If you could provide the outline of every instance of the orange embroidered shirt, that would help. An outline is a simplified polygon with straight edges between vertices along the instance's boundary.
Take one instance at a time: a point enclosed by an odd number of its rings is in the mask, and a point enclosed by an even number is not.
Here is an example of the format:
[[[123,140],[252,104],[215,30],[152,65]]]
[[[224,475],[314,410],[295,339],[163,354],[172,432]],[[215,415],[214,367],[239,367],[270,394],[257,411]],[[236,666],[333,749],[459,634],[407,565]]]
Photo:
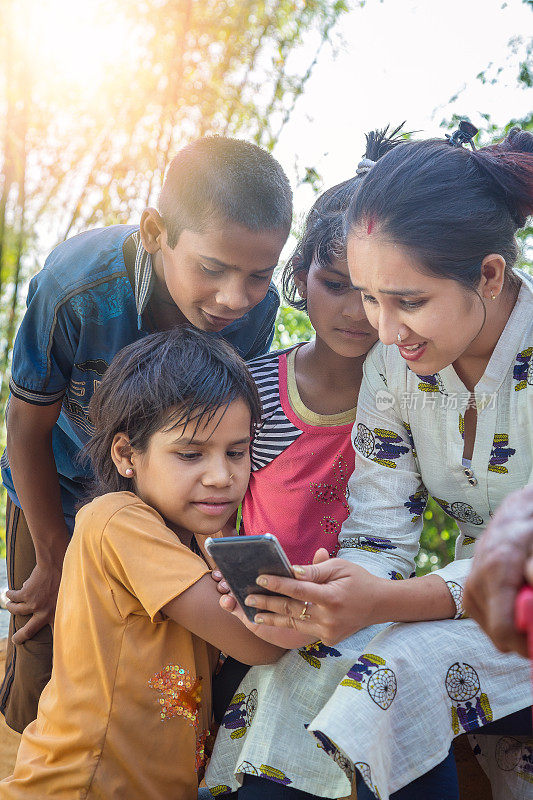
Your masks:
[[[42,695],[36,720],[24,730],[13,775],[0,783],[1,800],[53,797],[116,800],[197,800],[197,767],[202,760],[203,742],[211,717],[211,677],[218,651],[160,613],[160,609],[208,572],[207,564],[179,541],[157,512],[128,491],[103,495],[82,508],[77,516],[74,534],[65,559],[54,628],[54,662],[52,676]]]

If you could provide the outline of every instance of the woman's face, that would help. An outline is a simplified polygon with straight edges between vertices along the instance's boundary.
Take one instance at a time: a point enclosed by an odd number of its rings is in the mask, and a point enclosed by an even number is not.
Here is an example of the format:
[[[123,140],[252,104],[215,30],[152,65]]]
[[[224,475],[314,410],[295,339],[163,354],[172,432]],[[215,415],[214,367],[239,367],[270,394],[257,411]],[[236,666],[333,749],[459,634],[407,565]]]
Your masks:
[[[348,264],[352,284],[361,291],[364,308],[370,322],[378,331],[380,340],[387,345],[397,345],[409,368],[421,376],[433,374],[456,361],[468,348],[483,327],[484,317],[483,303],[475,293],[466,289],[456,281],[432,276],[424,272],[404,249],[381,238],[378,231],[369,234],[357,228],[350,236],[348,243]],[[399,332],[402,341],[397,340]]]

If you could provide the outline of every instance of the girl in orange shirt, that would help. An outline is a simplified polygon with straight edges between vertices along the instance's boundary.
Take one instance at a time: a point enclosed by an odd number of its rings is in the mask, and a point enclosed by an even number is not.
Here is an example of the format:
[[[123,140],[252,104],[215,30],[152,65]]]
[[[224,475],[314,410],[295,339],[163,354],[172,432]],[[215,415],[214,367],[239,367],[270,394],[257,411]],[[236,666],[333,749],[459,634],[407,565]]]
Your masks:
[[[196,330],[179,329],[150,335],[124,348],[114,359],[89,405],[95,431],[87,449],[97,480],[94,499],[80,510],[65,559],[55,619],[53,672],[40,700],[37,719],[24,730],[13,775],[0,783],[1,800],[40,798],[112,798],[116,800],[192,800],[197,797],[198,771],[202,769],[211,720],[211,677],[220,647],[247,664],[271,663],[281,656],[282,649],[262,640],[219,606],[217,590],[196,541],[219,531],[242,501],[249,480],[251,435],[261,415],[258,393],[244,363],[225,342]],[[283,636],[266,636],[283,645]]]

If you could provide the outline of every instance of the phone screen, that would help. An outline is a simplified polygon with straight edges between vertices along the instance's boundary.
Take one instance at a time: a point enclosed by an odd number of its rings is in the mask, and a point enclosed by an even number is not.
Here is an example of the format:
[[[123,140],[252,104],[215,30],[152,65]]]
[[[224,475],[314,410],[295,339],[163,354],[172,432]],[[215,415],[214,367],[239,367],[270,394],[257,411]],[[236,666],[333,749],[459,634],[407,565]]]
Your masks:
[[[249,593],[273,595],[277,594],[256,584],[256,579],[261,574],[269,574],[292,578],[293,574],[289,561],[277,539],[271,534],[266,534],[262,536],[240,536],[211,539],[206,539],[206,548],[218,566],[230,588],[249,620],[253,622],[257,610],[247,606],[243,602]]]

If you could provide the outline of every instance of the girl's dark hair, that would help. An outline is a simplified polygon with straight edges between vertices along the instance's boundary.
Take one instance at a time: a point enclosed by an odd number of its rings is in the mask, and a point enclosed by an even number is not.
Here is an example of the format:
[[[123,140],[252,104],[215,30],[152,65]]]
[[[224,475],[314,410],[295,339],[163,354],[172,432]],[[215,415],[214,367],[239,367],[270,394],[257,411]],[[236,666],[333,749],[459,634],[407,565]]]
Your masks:
[[[429,274],[454,280],[473,290],[481,279],[481,262],[490,253],[500,254],[506,261],[506,278],[513,283],[518,281],[512,270],[519,252],[515,236],[517,230],[525,225],[527,216],[533,212],[533,134],[514,127],[502,142],[476,150],[451,145],[445,140],[408,142],[388,153],[370,173],[351,203],[346,219],[351,229],[360,224],[378,229],[381,236],[406,249]]]
[[[322,266],[328,266],[335,259],[345,257],[346,251],[345,241],[346,237],[345,214],[355,193],[365,177],[356,175],[324,192],[313,205],[306,219],[303,235],[291,257],[283,269],[282,278],[283,296],[290,305],[301,310],[307,310],[306,299],[298,297],[298,290],[294,282],[294,274],[307,273],[314,258]],[[389,127],[366,134],[366,148],[363,158],[376,161],[398,144],[404,141],[403,136],[397,136],[403,124],[387,135]]]
[[[131,481],[120,475],[111,458],[111,447],[114,436],[121,431],[128,435],[132,448],[140,452],[146,451],[151,437],[157,431],[183,425],[193,420],[199,425],[210,421],[219,409],[238,399],[243,399],[250,409],[252,430],[259,424],[261,417],[261,403],[256,386],[244,362],[228,343],[221,339],[192,328],[179,328],[152,334],[125,347],[116,354],[89,403],[89,414],[94,427],[94,434],[82,452],[82,457],[90,461],[94,476],[94,483],[90,491],[90,496],[131,489]]]

